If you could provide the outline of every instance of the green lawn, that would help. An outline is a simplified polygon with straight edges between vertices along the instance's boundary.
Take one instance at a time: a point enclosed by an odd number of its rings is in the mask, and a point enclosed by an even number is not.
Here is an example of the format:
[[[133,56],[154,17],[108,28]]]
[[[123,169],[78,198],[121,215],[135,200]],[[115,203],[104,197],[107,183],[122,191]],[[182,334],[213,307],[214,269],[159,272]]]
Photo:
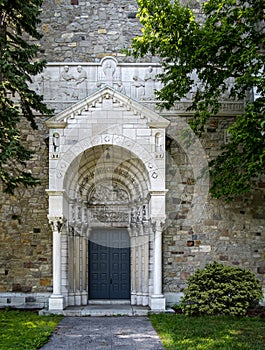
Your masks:
[[[265,319],[257,317],[241,317],[243,318],[206,316],[202,317],[188,317],[183,315],[167,314],[151,314],[150,318],[162,341],[165,350],[265,350]],[[50,335],[62,317],[60,316],[38,316],[36,313],[27,311],[10,311],[2,310],[0,313],[0,350],[36,350],[43,346],[48,340]]]
[[[0,350],[34,350],[38,349],[48,341],[50,335],[62,317],[58,316],[39,316],[37,313],[28,311],[14,311],[0,310]]]
[[[150,318],[153,325],[161,339],[165,350],[253,350],[265,350],[265,319],[257,317],[244,317],[240,318],[219,316],[187,317],[189,316],[170,314],[151,314]]]

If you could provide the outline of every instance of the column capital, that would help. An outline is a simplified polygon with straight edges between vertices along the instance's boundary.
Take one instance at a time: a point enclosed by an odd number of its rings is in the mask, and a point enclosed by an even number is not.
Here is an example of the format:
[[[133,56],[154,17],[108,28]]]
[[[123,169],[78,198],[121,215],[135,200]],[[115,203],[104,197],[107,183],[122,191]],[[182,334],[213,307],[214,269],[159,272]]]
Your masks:
[[[152,216],[151,221],[154,231],[162,231],[165,225],[166,221],[166,216],[162,216],[160,217],[153,217]]]
[[[49,223],[54,233],[54,231],[56,231],[60,233],[61,233],[64,223],[65,225],[66,220],[65,218],[60,216],[61,217],[54,217],[48,216]]]

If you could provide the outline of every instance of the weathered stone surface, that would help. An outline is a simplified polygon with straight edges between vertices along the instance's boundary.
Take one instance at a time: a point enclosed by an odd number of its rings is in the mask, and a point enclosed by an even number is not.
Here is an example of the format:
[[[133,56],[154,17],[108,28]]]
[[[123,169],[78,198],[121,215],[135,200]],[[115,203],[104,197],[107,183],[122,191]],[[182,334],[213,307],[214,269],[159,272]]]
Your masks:
[[[200,164],[216,156],[225,140],[225,128],[232,123],[236,114],[240,112],[241,106],[227,102],[223,106],[226,116],[218,116],[209,121],[206,133],[194,149],[185,148],[181,138],[182,122],[188,123],[188,117],[179,118],[177,113],[183,111],[183,105],[176,103],[175,115],[163,113],[163,117],[169,120],[171,124],[167,131],[166,169],[167,207],[167,219],[163,236],[163,291],[170,294],[172,302],[186,286],[186,279],[197,269],[214,260],[252,270],[265,287],[264,259],[265,233],[264,199],[265,191],[265,178],[258,179],[257,188],[244,198],[229,204],[219,200],[212,200],[208,194],[207,181],[198,181],[198,168]],[[48,188],[48,149],[46,144],[47,130],[44,123],[45,118],[38,119],[39,130],[32,132],[26,122],[22,125],[23,139],[36,153],[27,166],[41,180],[41,184],[33,188],[19,188],[12,197],[1,193],[0,198],[0,279],[1,305],[36,303],[43,307],[52,288],[52,233],[47,219],[48,202],[45,190]],[[86,63],[90,62],[99,64],[102,58],[109,56],[115,57],[119,63],[133,62],[133,58],[121,54],[121,49],[128,47],[132,38],[140,32],[139,20],[135,16],[137,5],[135,0],[105,1],[94,0],[88,1],[80,1],[80,5],[72,6],[69,0],[44,0],[41,27],[44,35],[41,44],[44,51],[43,56],[50,63],[60,62],[62,66],[68,62],[77,67],[79,62]],[[148,57],[139,61],[157,63],[158,59],[154,57]],[[60,105],[63,110],[70,106],[68,102]],[[194,7],[198,8],[198,1],[193,0]],[[58,97],[55,91],[50,98]],[[152,262],[149,267],[152,274],[153,268]],[[129,131],[132,138],[137,136]],[[95,130],[99,127],[95,120]],[[150,106],[146,100],[143,105]],[[15,292],[17,296],[17,301],[13,296]],[[186,244],[193,241],[193,245]]]
[[[70,5],[70,1],[66,0],[62,3],[51,0],[44,0],[43,5],[44,11],[42,15],[42,28],[44,35],[41,43],[45,52],[44,55],[47,61],[72,62],[81,62],[96,61],[104,55],[116,55],[129,46],[131,40],[135,35],[140,33],[139,19],[130,14],[137,12],[137,2],[126,0],[106,2],[96,0],[80,2],[80,5],[76,6]],[[54,49],[58,49],[58,43],[60,43],[59,51],[59,55],[54,56]],[[121,56],[120,58],[125,61],[132,61],[132,58]],[[68,50],[70,44],[74,44],[74,49]]]
[[[0,238],[1,242],[0,257],[0,267],[3,272],[0,281],[0,292],[48,292],[47,286],[41,286],[40,282],[40,278],[52,278],[52,245],[50,228],[48,224],[47,215],[47,199],[45,191],[48,185],[48,151],[45,139],[47,131],[43,123],[44,119],[38,119],[39,130],[35,131],[30,130],[26,122],[22,125],[22,130],[25,136],[25,140],[31,149],[36,151],[32,160],[28,162],[28,168],[31,169],[33,174],[41,180],[41,184],[33,188],[18,188],[13,196],[9,196],[5,194],[1,193],[0,200]],[[46,263],[46,269],[42,270],[43,263]],[[35,227],[39,228],[35,234],[34,231]]]

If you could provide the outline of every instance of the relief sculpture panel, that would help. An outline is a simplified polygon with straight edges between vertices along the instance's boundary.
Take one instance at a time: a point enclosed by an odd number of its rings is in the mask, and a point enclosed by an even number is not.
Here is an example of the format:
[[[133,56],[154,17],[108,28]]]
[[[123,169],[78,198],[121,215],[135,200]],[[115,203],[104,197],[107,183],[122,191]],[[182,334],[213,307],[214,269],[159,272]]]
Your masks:
[[[155,89],[159,90],[161,87],[159,80],[155,76],[161,72],[161,67],[157,64],[150,65],[141,63],[137,64],[128,64],[118,63],[116,59],[112,57],[105,57],[98,63],[79,63],[59,64],[52,63],[48,65],[42,73],[33,78],[33,82],[31,88],[40,94],[44,96],[44,101],[58,113],[72,104],[85,98],[95,91],[104,87],[109,86],[121,93],[136,100],[143,101],[155,100]]]
[[[154,109],[157,102],[155,91],[159,91],[162,87],[162,83],[157,76],[163,71],[161,65],[154,63],[119,63],[114,57],[105,57],[98,63],[68,63],[67,65],[60,63],[49,63],[42,73],[32,78],[33,82],[31,88],[40,94],[44,96],[44,100],[48,106],[58,113],[75,103],[85,98],[96,91],[106,86],[110,86],[117,91],[137,101],[148,104],[149,108]],[[200,82],[194,73],[192,77],[195,82],[189,93],[180,101],[176,105],[174,109],[177,111],[185,111],[187,107],[191,102],[196,92],[200,87]],[[237,102],[228,99],[227,94],[223,94],[223,101],[228,102],[231,106],[230,110],[240,111],[242,108],[242,102]],[[231,87],[232,82],[228,81],[227,84],[228,92]]]

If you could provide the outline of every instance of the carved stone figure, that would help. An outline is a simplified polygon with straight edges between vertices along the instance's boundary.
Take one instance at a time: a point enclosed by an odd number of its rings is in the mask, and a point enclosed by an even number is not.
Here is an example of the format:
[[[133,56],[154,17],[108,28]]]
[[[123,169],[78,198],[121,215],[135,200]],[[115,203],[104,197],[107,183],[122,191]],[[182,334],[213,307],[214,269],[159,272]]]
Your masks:
[[[62,90],[63,96],[66,100],[69,100],[72,96],[73,91],[72,90],[72,80],[74,80],[74,76],[69,72],[69,66],[64,66],[63,71],[60,76],[61,85],[60,83],[60,85]]]
[[[129,200],[128,195],[125,190],[124,190],[117,185],[111,186],[103,184],[98,184],[95,190],[92,194],[90,198],[90,201],[95,202],[107,203],[112,202],[120,203],[121,202],[125,202]]]
[[[50,77],[49,72],[46,68],[44,71],[34,77],[32,77],[33,83],[33,88],[36,92],[37,94],[45,96],[45,99],[48,100],[54,99],[54,96],[52,95],[51,84],[51,75]]]
[[[155,96],[154,92],[155,88],[156,75],[155,74],[153,71],[153,67],[151,66],[149,66],[146,71],[144,79],[145,81],[145,98],[149,99],[153,99]]]
[[[87,95],[87,74],[85,70],[84,70],[82,66],[78,66],[77,69],[77,74],[75,77],[75,82],[76,80],[75,87],[73,93],[73,97],[76,99],[82,99],[86,97]]]
[[[111,83],[112,81],[113,83],[114,76],[115,70],[116,72],[116,67],[115,67],[113,62],[111,61],[107,61],[104,66],[103,69],[103,71],[105,75],[105,79],[106,81]]]
[[[117,84],[116,82],[116,90],[121,93],[124,94],[126,94],[126,91],[124,86],[122,82],[120,80]]]
[[[60,144],[60,137],[59,133],[55,132],[53,135],[52,141],[53,143],[53,152],[58,153]]]
[[[145,91],[144,92],[145,87],[145,83],[144,80],[137,76],[134,76],[133,78],[133,82],[132,84],[134,87],[135,88],[134,95],[135,98],[139,99],[143,98]]]

